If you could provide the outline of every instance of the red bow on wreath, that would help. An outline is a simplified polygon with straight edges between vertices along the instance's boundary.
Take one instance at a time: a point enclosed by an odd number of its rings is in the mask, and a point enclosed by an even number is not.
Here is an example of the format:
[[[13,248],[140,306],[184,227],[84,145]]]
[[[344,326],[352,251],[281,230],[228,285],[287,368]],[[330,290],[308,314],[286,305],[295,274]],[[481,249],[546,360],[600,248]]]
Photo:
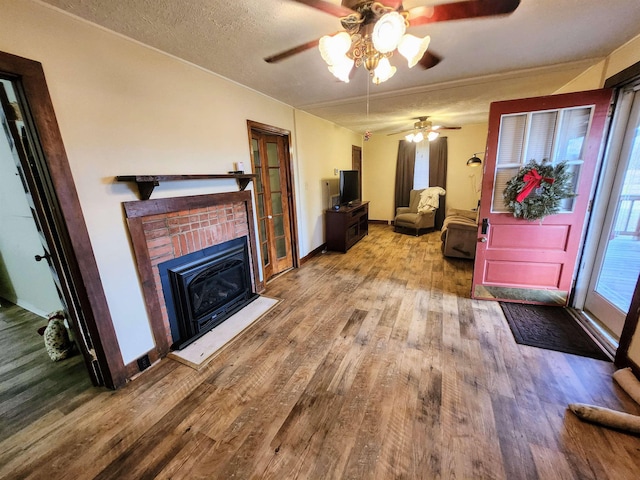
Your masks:
[[[535,188],[539,187],[542,181],[544,181],[550,184],[554,183],[555,179],[550,177],[543,177],[538,173],[536,169],[532,169],[524,175],[523,179],[526,184],[516,197],[516,202],[522,202]]]

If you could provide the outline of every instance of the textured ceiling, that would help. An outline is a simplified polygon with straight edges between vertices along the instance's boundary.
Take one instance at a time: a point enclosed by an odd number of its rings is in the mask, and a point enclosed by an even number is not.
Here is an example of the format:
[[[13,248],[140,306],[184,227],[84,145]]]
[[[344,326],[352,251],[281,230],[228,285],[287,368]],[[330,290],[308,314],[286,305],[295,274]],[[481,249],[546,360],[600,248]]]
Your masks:
[[[309,50],[275,64],[267,64],[262,58],[342,29],[338,18],[290,0],[40,0],[74,15],[181,58],[288,104],[356,131],[391,132],[410,128],[416,116],[429,115],[435,124],[462,125],[486,121],[490,102],[500,100],[552,93],[592,65],[640,33],[640,0],[523,0],[514,13],[507,16],[445,22],[412,28],[409,32],[419,36],[431,35],[430,50],[443,57],[443,61],[432,69],[407,68],[396,56],[391,62],[399,68],[396,75],[381,85],[371,85],[362,66],[349,84],[339,82],[330,74],[316,49]],[[444,2],[413,0],[404,2],[405,8]]]

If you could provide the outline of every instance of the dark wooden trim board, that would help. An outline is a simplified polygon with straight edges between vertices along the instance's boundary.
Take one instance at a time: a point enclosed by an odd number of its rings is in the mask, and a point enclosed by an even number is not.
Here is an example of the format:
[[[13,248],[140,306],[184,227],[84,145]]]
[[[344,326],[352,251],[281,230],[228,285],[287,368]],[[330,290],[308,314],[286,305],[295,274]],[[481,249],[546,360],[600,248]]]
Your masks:
[[[83,322],[91,339],[100,370],[101,379],[108,388],[116,388],[126,383],[126,373],[115,331],[106,299],[68,160],[47,86],[42,65],[37,62],[0,51],[0,72],[13,76],[22,86],[39,138],[46,165],[42,165],[44,177],[42,182],[51,198],[57,202],[60,240],[64,247],[65,258],[59,260],[64,261],[70,272],[77,304],[83,317]],[[70,315],[76,314],[70,310]]]

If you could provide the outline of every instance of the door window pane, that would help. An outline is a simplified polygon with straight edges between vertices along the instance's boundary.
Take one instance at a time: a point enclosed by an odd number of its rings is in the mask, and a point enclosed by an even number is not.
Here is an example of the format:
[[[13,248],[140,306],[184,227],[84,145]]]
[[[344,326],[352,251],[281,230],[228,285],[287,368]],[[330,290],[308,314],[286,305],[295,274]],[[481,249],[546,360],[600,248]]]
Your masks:
[[[276,238],[276,252],[277,258],[283,258],[287,256],[286,243],[284,237],[278,237],[280,238]]]
[[[567,165],[567,171],[572,174],[571,183],[571,191],[575,193],[578,185],[580,172],[582,167],[581,163],[577,164],[573,164]],[[560,208],[559,213],[569,213],[573,211],[573,207],[577,198],[575,197],[560,200]]]
[[[281,190],[280,179],[280,169],[278,168],[269,168],[269,175],[270,189],[272,193]]]
[[[501,118],[501,130],[496,162],[499,165],[521,163],[522,152],[524,143],[524,138],[526,122],[526,114],[521,114],[517,115],[506,115]]]
[[[257,168],[261,166],[261,161],[258,143],[257,139],[252,139],[251,143],[252,143],[253,156],[254,164]]]
[[[258,216],[259,218],[263,218],[265,217],[264,200],[264,196],[263,194],[259,194],[257,198],[259,199],[257,200],[258,206]]]
[[[592,107],[583,107],[583,108],[563,110],[563,112],[558,142],[558,147],[555,161],[557,163],[561,161],[574,161],[583,159],[583,150],[590,122]]]
[[[269,257],[269,252],[268,245],[265,243],[263,243],[262,246],[262,251],[263,265],[265,266],[269,265],[270,262]]]
[[[540,163],[544,160],[551,161],[553,142],[557,116],[557,111],[551,111],[549,112],[538,112],[532,114],[529,141],[527,145],[527,151],[523,163],[525,164],[532,160],[534,160]]]
[[[283,212],[282,200],[282,196],[280,192],[276,193],[273,193],[271,199],[272,197],[272,211],[273,215],[281,215]]]
[[[267,220],[264,219],[260,220],[260,238],[262,242],[265,242],[266,240],[266,221]]]
[[[282,215],[278,215],[273,217],[274,227],[274,232],[276,236],[283,236],[284,234],[284,230],[283,217]]]
[[[268,165],[271,167],[279,167],[279,160],[278,156],[277,143],[271,142],[267,142],[267,155]]]
[[[518,168],[502,168],[496,170],[496,176],[494,186],[494,191],[491,212],[508,212],[504,201],[503,194],[507,182],[517,174],[519,170]]]
[[[628,164],[619,198],[615,216],[597,284],[596,291],[608,300],[623,312],[628,312],[635,286],[635,282],[640,272],[640,129],[636,128]]]

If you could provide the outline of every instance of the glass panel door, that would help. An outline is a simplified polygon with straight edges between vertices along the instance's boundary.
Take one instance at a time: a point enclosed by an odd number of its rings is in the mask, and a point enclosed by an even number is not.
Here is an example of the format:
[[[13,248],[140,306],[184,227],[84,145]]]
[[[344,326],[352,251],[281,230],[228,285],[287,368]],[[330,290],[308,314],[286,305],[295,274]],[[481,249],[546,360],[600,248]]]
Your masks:
[[[604,229],[601,238],[594,271],[585,303],[585,309],[597,318],[615,337],[619,338],[631,301],[636,281],[640,272],[640,92],[635,92],[634,99],[619,160],[616,178],[606,216],[609,220]]]
[[[284,136],[268,134],[252,129],[251,134],[251,145],[253,166],[256,177],[255,193],[261,254],[265,281],[276,275],[293,267],[292,236],[292,230],[289,200],[290,194],[290,182],[287,175],[288,157],[288,151]]]

